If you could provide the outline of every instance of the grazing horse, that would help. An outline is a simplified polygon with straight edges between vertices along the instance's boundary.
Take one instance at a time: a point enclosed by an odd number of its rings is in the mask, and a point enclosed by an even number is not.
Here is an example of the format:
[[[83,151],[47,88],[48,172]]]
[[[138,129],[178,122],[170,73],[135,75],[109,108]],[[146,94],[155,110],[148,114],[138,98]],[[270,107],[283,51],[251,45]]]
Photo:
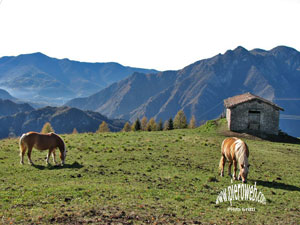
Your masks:
[[[19,141],[20,153],[21,160],[20,161],[21,164],[24,164],[24,156],[26,152],[27,148],[28,150],[28,154],[27,152],[29,164],[33,165],[33,163],[31,159],[31,155],[32,149],[33,147],[39,150],[45,150],[49,149],[46,160],[46,163],[49,164],[49,159],[52,152],[53,160],[53,161],[56,165],[55,154],[55,149],[59,147],[60,153],[61,165],[64,165],[65,160],[67,151],[65,145],[65,144],[61,137],[60,137],[56,134],[52,132],[47,134],[45,134],[34,132],[29,132],[22,135]]]
[[[231,176],[231,170],[232,162],[234,165],[234,172],[233,177],[236,181],[237,179],[236,173],[237,169],[237,163],[239,164],[239,168],[240,170],[238,180],[242,179],[242,182],[245,183],[247,182],[247,177],[249,170],[249,162],[248,164],[249,150],[247,144],[240,139],[239,139],[235,137],[230,137],[225,139],[222,143],[221,152],[222,156],[220,162],[219,167],[221,171],[221,176],[224,176],[224,168],[226,160],[228,160],[229,164],[228,171],[228,175]]]

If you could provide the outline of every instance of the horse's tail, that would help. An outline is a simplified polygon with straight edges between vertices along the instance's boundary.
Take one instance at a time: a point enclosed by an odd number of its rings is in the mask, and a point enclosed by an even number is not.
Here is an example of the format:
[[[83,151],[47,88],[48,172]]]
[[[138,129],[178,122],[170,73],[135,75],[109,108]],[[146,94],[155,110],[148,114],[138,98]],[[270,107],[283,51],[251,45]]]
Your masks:
[[[24,143],[24,139],[27,135],[28,134],[23,134],[20,138],[19,142],[20,156],[22,153],[26,148],[26,143]]]
[[[223,169],[222,168],[223,162],[221,157],[219,164],[219,170]]]

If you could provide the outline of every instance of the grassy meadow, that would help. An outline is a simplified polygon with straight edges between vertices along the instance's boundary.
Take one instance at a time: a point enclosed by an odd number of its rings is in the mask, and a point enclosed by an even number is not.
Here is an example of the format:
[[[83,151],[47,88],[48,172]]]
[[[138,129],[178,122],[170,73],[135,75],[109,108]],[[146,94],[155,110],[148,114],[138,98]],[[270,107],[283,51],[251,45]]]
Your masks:
[[[33,149],[32,156],[34,166],[27,165],[27,155],[23,167],[19,162],[18,139],[8,139],[0,140],[0,224],[141,224],[276,224],[300,224],[300,152],[299,145],[286,143],[272,142],[251,138],[243,138],[250,148],[250,172],[248,176],[248,184],[252,185],[256,182],[257,189],[263,193],[266,199],[266,205],[257,202],[245,201],[232,201],[232,208],[255,208],[255,211],[247,212],[228,211],[229,202],[216,204],[216,200],[220,192],[232,184],[230,176],[220,177],[218,170],[221,142],[225,137],[222,133],[226,123],[222,120],[218,122],[210,122],[200,128],[167,131],[147,132],[92,133],[62,135],[68,150],[65,167],[44,164],[46,153]],[[242,182],[233,180],[234,185]],[[227,175],[227,163],[225,173]]]

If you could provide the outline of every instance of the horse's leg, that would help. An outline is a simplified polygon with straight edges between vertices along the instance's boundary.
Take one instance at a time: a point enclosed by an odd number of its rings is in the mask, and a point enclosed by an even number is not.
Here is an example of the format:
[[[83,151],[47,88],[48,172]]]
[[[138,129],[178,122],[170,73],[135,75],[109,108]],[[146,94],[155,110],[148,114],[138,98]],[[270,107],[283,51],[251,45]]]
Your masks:
[[[224,174],[224,168],[226,161],[226,157],[223,155],[222,155],[219,166],[221,171],[220,177],[221,175],[223,178]]]
[[[31,159],[31,154],[33,146],[32,148],[32,146],[28,146],[28,150],[27,154],[28,158],[28,161],[30,165],[33,165],[33,163]]]
[[[234,172],[233,176],[234,180],[237,180],[237,174],[236,176],[237,168],[237,160],[233,160],[234,168]]]
[[[49,165],[49,160],[51,153],[51,152],[54,150],[50,148],[47,155],[46,160],[46,164]]]
[[[52,152],[53,162],[56,166],[57,165],[56,158],[55,160],[56,155],[55,152],[55,148]]]
[[[234,162],[230,161],[229,160],[228,171],[228,175],[231,176],[232,163]]]
[[[61,166],[64,166],[65,160],[64,150],[63,150],[60,148],[59,147],[60,152]]]
[[[21,160],[20,158],[20,164],[22,164],[23,166],[24,162],[24,156],[26,152],[27,148],[25,144],[24,146],[23,142],[21,145],[20,143],[20,156]]]

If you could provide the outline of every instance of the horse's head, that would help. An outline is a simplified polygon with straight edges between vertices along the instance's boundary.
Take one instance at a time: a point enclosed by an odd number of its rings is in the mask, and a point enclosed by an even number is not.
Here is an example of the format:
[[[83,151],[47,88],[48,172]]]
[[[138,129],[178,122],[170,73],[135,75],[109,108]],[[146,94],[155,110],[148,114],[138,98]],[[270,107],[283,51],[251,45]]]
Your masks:
[[[249,170],[250,164],[246,163],[242,164],[240,164],[240,168],[239,179],[241,178],[243,183],[247,183],[247,178]]]
[[[61,139],[60,139],[61,141],[59,145],[60,155],[61,160],[61,164],[62,166],[64,165],[67,154],[67,149],[65,144],[63,140]]]
[[[63,157],[62,164],[63,166],[67,155],[67,149],[65,144],[64,142],[63,151]]]

